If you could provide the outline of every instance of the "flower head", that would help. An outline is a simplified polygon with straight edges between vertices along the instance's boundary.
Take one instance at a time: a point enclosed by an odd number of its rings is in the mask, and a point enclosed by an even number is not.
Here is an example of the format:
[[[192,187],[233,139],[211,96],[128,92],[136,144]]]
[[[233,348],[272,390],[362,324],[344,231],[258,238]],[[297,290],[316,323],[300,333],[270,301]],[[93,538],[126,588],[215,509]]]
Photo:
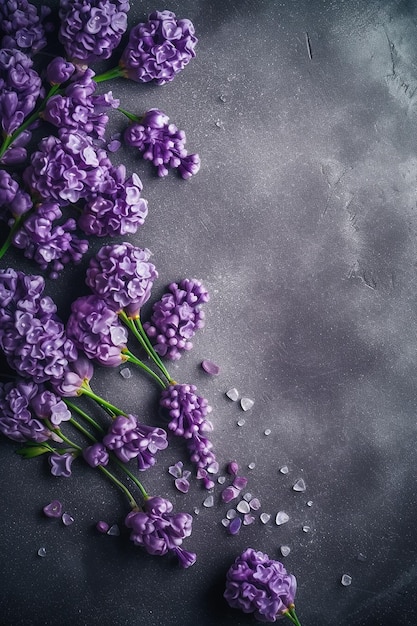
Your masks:
[[[97,442],[88,447],[83,450],[83,456],[86,461],[91,467],[104,466],[108,465],[109,459],[109,455],[103,443]]]
[[[50,29],[51,24],[44,24],[44,20],[50,13],[50,9],[44,5],[41,6],[38,13],[35,5],[25,0],[3,0],[0,4],[0,31],[2,35],[0,41],[1,48],[18,48],[24,51],[29,55],[39,52],[46,44],[45,31]]]
[[[187,19],[178,19],[172,11],[155,11],[149,15],[148,22],[138,24],[130,30],[128,44],[121,57],[120,64],[128,78],[138,82],[148,82],[153,80],[160,85],[173,80],[177,73],[183,69],[195,55],[195,48],[197,40],[194,27],[191,21]]]
[[[122,243],[102,247],[96,256],[91,259],[86,275],[86,283],[95,294],[102,298],[109,307],[116,311],[124,309],[127,315],[134,317],[139,314],[140,307],[149,299],[153,283],[158,276],[155,266],[149,262],[150,254],[149,250],[138,248],[129,243]]]
[[[208,404],[208,400],[196,394],[197,390],[196,385],[184,384],[172,384],[162,391],[160,398],[160,404],[162,408],[167,410],[170,420],[167,427],[177,435],[189,439],[196,434],[207,430],[211,430],[211,425],[206,418],[212,409]]]
[[[13,440],[19,442],[23,442],[30,441],[39,443],[45,441],[50,438],[50,432],[38,417],[33,409],[32,403],[39,390],[37,384],[19,378],[15,382],[5,383],[0,383],[0,432],[4,435]]]
[[[149,554],[162,556],[170,552],[176,554],[182,567],[189,567],[196,561],[196,555],[184,550],[181,546],[184,539],[192,534],[192,516],[186,513],[173,513],[173,506],[171,502],[161,497],[153,497],[146,500],[142,511],[133,511],[128,514],[125,521],[127,528],[131,529],[130,537],[134,544],[143,547]]]
[[[237,558],[227,573],[226,589],[223,596],[231,607],[240,609],[246,613],[254,613],[255,618],[264,622],[274,622],[293,606],[296,590],[296,578],[292,574],[288,574],[282,563],[271,559],[264,553],[248,548]]]

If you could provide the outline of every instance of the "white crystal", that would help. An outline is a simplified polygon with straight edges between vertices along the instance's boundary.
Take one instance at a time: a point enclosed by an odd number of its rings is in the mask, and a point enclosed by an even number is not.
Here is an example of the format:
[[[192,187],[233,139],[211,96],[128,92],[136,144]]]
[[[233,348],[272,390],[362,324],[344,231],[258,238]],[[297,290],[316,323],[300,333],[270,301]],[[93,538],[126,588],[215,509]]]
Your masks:
[[[352,581],[352,577],[351,576],[347,574],[343,574],[341,578],[341,584],[344,586],[348,586],[350,585]]]
[[[236,388],[232,388],[228,390],[225,395],[231,400],[233,401],[237,401],[239,397],[239,393],[237,389]]]
[[[365,554],[361,553],[359,553],[357,559],[358,557],[358,560],[362,562],[366,561],[366,557],[367,558]]]
[[[275,521],[275,522],[277,525],[281,525],[287,523],[289,519],[289,517],[287,513],[283,511],[279,511],[276,516]]]
[[[61,519],[64,525],[67,526],[71,525],[75,521],[73,517],[68,513],[64,512]]]
[[[284,465],[286,466],[282,466],[279,471],[280,471],[280,473],[284,474],[288,474],[289,471],[288,466]]]
[[[226,518],[223,518],[221,521],[221,522],[224,527],[228,527],[229,523],[230,525],[230,520]]]
[[[38,556],[43,557],[47,556],[46,555],[46,548],[44,547],[40,547],[37,552]]]
[[[117,524],[113,524],[109,529],[107,532],[108,535],[113,536],[120,536],[120,530],[118,525]]]
[[[246,397],[242,397],[240,401],[240,404],[243,411],[247,411],[252,408],[254,404],[254,400],[251,399]]]
[[[252,498],[252,494],[248,492],[243,495],[243,499],[249,502]]]
[[[253,523],[254,523],[255,519],[256,518],[252,515],[250,514],[246,514],[244,515],[243,524],[245,525],[249,525]]]
[[[286,545],[282,545],[280,548],[280,550],[283,557],[288,556],[291,550],[291,548],[290,547]]]
[[[227,101],[226,96],[224,94],[220,94],[219,96],[219,100],[224,103]]]
[[[293,490],[299,492],[303,492],[306,490],[306,486],[305,482],[303,478],[299,478],[293,486]]]
[[[313,505],[313,501],[309,500],[310,501],[306,501],[308,502],[306,503],[308,507],[311,507]]]
[[[250,507],[247,501],[245,500],[241,500],[236,507],[239,512],[243,514],[246,514],[250,512]]]
[[[193,510],[195,515],[198,515],[200,511],[198,507],[194,507],[194,509]]]
[[[269,436],[271,433],[272,432],[270,428],[268,428],[264,430],[264,434],[265,436]]]
[[[240,427],[244,425],[245,424],[245,420],[242,418],[237,421],[237,425]]]
[[[220,476],[217,478],[217,482],[221,485],[223,485],[225,483],[226,477],[224,476]]]
[[[213,506],[214,504],[214,499],[213,495],[210,495],[204,500],[203,505],[204,507],[209,508]]]
[[[302,528],[303,532],[307,533],[310,532],[311,528],[310,526],[306,525],[305,524]]]
[[[263,524],[265,524],[270,520],[271,516],[267,513],[263,513],[260,515],[260,519]]]
[[[261,508],[261,504],[258,498],[254,498],[250,500],[249,504],[251,509],[254,510],[258,510]]]
[[[251,470],[255,468],[256,465],[255,462],[252,462],[248,464],[248,468]]]
[[[124,367],[124,368],[120,370],[120,374],[124,379],[128,379],[132,377],[132,375],[131,371],[128,367]]]
[[[235,518],[237,515],[237,513],[235,509],[229,509],[226,513],[226,518],[230,520]]]

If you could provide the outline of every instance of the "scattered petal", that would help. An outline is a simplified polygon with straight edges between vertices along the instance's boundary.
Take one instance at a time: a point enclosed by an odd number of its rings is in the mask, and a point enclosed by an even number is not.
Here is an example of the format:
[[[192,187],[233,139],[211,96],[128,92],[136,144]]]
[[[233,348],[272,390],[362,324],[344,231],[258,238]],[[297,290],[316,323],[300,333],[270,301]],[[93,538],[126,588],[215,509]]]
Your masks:
[[[52,518],[56,518],[61,517],[62,513],[62,503],[58,500],[54,500],[47,505],[43,507],[43,511],[46,516]]]
[[[213,362],[209,360],[202,360],[201,365],[202,369],[207,373],[211,375],[218,375],[220,371],[220,369],[218,365],[217,365]]]
[[[227,468],[227,472],[231,475],[236,476],[238,472],[239,468],[238,464],[236,461],[232,461],[228,463]]]
[[[223,502],[227,503],[234,499],[238,497],[240,490],[233,486],[228,486],[223,490],[221,495],[222,499]]]
[[[230,523],[228,527],[228,530],[229,534],[234,535],[238,534],[242,525],[242,519],[239,517],[235,517]]]
[[[190,487],[190,483],[189,482],[186,478],[182,477],[175,479],[174,483],[177,490],[183,493],[188,493]]]
[[[243,522],[244,525],[249,525],[255,522],[255,517],[249,513],[244,515]]]
[[[98,532],[105,534],[107,533],[110,527],[108,523],[104,521],[100,520],[101,521],[98,521],[96,525],[96,530],[97,528]]]
[[[235,477],[232,484],[233,484],[233,486],[240,490],[244,489],[246,487],[248,480],[246,477],[240,476],[235,476]]]

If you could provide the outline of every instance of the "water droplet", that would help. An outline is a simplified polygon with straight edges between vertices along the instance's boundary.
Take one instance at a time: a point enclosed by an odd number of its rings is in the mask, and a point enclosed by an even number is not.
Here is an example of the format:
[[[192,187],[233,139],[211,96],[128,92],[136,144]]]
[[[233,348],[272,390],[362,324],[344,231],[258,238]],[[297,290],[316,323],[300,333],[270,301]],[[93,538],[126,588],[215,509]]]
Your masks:
[[[120,374],[124,379],[128,379],[132,377],[132,373],[130,369],[127,367],[124,368],[120,370]]]
[[[65,513],[62,514],[62,521],[65,526],[68,526],[74,523],[75,520],[74,519],[70,514],[65,512]]]
[[[237,421],[237,425],[240,427],[244,425],[245,424],[245,420],[242,418]]]
[[[221,522],[224,527],[228,527],[230,523],[230,520],[226,518],[223,518],[221,521]]]
[[[255,510],[259,510],[261,508],[261,504],[258,498],[254,498],[250,500],[249,504],[251,509],[257,511]]]
[[[47,556],[46,555],[46,548],[44,547],[40,547],[37,552],[38,556],[43,557]]]
[[[209,495],[203,502],[203,506],[207,508],[213,507],[214,505],[214,499],[213,495]]]
[[[256,466],[255,462],[252,462],[248,464],[248,468],[251,470],[253,470]]]
[[[217,482],[221,485],[223,485],[225,483],[226,477],[224,476],[220,476],[217,478]]]
[[[242,525],[242,519],[239,517],[235,517],[230,523],[228,527],[228,532],[233,535],[234,535],[238,534]]]
[[[284,557],[289,555],[291,550],[291,548],[290,547],[286,545],[282,545],[280,548],[281,553]]]
[[[230,520],[235,518],[237,515],[237,513],[235,509],[229,509],[226,513],[226,518]]]
[[[306,490],[306,486],[305,481],[301,478],[296,481],[296,482],[293,486],[293,490],[299,492],[303,492]]]
[[[276,516],[275,521],[275,522],[277,525],[281,525],[287,523],[289,519],[289,517],[287,513],[283,511],[279,511]]]
[[[242,500],[238,503],[237,508],[237,509],[240,513],[245,514],[249,513],[250,512],[250,508],[249,503],[244,500]]]
[[[279,471],[281,472],[279,473],[286,475],[284,474],[288,474],[289,470],[288,466],[284,465],[286,466],[282,466]]]
[[[232,388],[228,390],[225,395],[231,400],[233,401],[237,401],[239,397],[239,394],[237,389],[236,388]]]
[[[224,94],[220,94],[219,96],[219,100],[224,103],[227,101],[226,96]]]
[[[260,519],[263,524],[265,524],[270,520],[271,516],[271,515],[267,513],[263,513],[260,515]]]
[[[352,577],[351,576],[347,574],[343,574],[341,578],[341,584],[344,586],[348,586],[350,585],[352,581]]]
[[[310,501],[306,501],[308,502],[306,503],[308,507],[311,507],[313,505],[313,501],[309,500]]]
[[[269,436],[271,433],[272,432],[270,428],[268,428],[264,430],[264,434],[265,436]]]
[[[310,526],[306,525],[305,524],[302,528],[303,532],[307,533],[310,532],[311,528]]]
[[[114,524],[108,529],[107,534],[111,536],[120,536],[120,530],[118,525],[116,524]]]
[[[243,411],[247,411],[251,409],[252,408],[254,404],[254,400],[251,399],[246,397],[242,397],[240,401],[240,404]]]
[[[358,560],[362,562],[366,561],[367,558],[365,554],[361,553],[359,553],[357,559],[358,557]]]

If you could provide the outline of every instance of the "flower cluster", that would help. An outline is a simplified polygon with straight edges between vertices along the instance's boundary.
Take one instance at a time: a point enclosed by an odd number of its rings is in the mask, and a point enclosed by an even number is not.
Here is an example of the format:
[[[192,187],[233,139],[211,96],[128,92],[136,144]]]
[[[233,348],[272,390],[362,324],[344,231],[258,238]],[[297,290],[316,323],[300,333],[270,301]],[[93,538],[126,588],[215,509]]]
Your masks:
[[[170,123],[167,115],[158,109],[150,109],[140,120],[129,125],[125,131],[124,138],[127,145],[137,148],[145,160],[150,160],[157,169],[158,176],[162,177],[167,175],[170,169],[177,169],[182,178],[188,179],[200,170],[200,157],[196,154],[189,154],[185,148],[186,138],[184,131],[178,129],[174,124]]]
[[[99,59],[104,60],[109,58],[115,48],[119,45],[122,36],[127,30],[127,15],[130,5],[128,0],[61,0],[59,15],[61,22],[59,33],[59,40],[64,46],[68,58],[77,65],[85,66]]]
[[[32,56],[46,46],[46,32],[51,29],[52,25],[44,22],[46,18],[50,13],[50,9],[43,4],[40,8],[39,16],[35,6],[26,0],[3,0],[0,5],[0,34],[1,32],[0,45],[2,48],[19,49]]]
[[[192,516],[186,513],[172,513],[173,507],[172,502],[160,497],[153,497],[146,500],[143,507],[143,511],[131,511],[125,519],[125,524],[131,531],[130,537],[134,544],[143,547],[149,554],[161,556],[171,552],[176,555],[182,567],[186,568],[192,565],[196,559],[196,555],[181,548],[183,539],[191,535],[192,527]]]
[[[172,11],[155,11],[149,15],[148,22],[139,24],[130,30],[129,41],[121,57],[120,64],[124,69],[126,76],[138,82],[145,82],[154,81],[160,85],[173,80],[177,73],[181,71],[195,55],[195,48],[197,40],[192,22],[187,19],[178,19]]]
[[[238,557],[228,571],[226,577],[227,581],[224,596],[229,605],[233,608],[237,608],[246,613],[253,613],[256,619],[263,622],[274,622],[281,617],[294,610],[294,601],[296,590],[296,579],[294,575],[288,574],[282,563],[271,559],[264,553],[248,548]]]
[[[178,283],[171,283],[168,288],[168,292],[163,295],[161,299],[154,304],[151,320],[144,324],[144,328],[151,339],[158,354],[172,360],[178,360],[183,352],[191,349],[193,345],[191,341],[197,330],[203,328],[205,324],[205,313],[201,310],[202,304],[209,301],[209,294],[200,281],[185,279]]]
[[[38,386],[34,383],[30,381],[20,379],[16,382],[0,383],[0,432],[4,435],[13,440],[19,442],[43,442],[49,439],[51,433],[45,426],[40,419],[34,416],[31,404],[38,392]]]
[[[13,224],[14,219],[23,215],[32,209],[33,204],[29,194],[19,187],[19,183],[8,171],[0,169],[0,215],[1,219],[7,222],[10,220]]]

